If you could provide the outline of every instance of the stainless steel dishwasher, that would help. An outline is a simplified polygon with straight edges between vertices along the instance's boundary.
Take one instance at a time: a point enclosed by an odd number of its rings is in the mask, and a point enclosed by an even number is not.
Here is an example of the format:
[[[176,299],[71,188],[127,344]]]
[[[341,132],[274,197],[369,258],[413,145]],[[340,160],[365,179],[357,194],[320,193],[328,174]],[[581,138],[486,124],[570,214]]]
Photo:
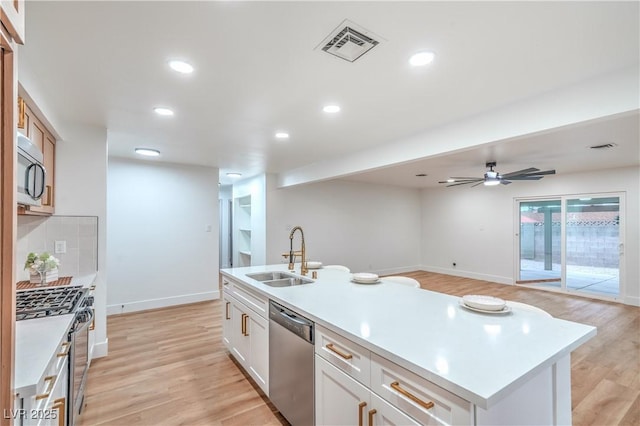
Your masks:
[[[269,398],[284,417],[294,426],[309,426],[314,424],[314,323],[291,310],[270,300],[269,319]]]

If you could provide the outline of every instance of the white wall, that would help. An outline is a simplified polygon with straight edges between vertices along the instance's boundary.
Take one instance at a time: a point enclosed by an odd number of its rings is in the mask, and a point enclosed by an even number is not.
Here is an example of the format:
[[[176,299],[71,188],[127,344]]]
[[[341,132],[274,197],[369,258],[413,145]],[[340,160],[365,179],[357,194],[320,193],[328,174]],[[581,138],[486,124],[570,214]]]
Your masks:
[[[93,357],[107,356],[108,344],[106,324],[107,276],[107,149],[107,130],[103,128],[66,123],[63,139],[56,142],[55,213],[61,216],[98,216],[98,269],[94,304],[96,317],[96,344]]]
[[[616,170],[595,171],[588,173],[550,176],[536,182],[517,182],[508,186],[490,187],[460,187],[425,189],[422,193],[423,222],[422,229],[422,266],[424,270],[506,283],[514,283],[516,239],[514,224],[514,199],[522,197],[539,197],[594,193],[625,192],[626,206],[624,230],[625,248],[624,268],[621,272],[621,279],[626,285],[623,302],[640,306],[640,234],[639,227],[640,207],[639,203],[640,175],[638,166]],[[453,262],[457,263],[456,267],[451,266]]]
[[[297,225],[302,226],[309,260],[316,260],[328,264],[343,264],[355,272],[372,271],[380,274],[401,272],[419,269],[420,262],[421,206],[419,190],[338,180],[310,184],[287,188],[276,188],[276,180],[270,177],[267,181],[267,263],[288,263],[280,254],[289,251],[289,236],[291,228]],[[300,245],[300,235],[294,236],[294,250],[298,250]]]
[[[108,238],[109,290],[107,308],[109,314],[127,312],[219,298],[218,283],[219,255],[218,236],[218,168],[176,165],[149,161],[138,161],[110,158],[108,169]]]

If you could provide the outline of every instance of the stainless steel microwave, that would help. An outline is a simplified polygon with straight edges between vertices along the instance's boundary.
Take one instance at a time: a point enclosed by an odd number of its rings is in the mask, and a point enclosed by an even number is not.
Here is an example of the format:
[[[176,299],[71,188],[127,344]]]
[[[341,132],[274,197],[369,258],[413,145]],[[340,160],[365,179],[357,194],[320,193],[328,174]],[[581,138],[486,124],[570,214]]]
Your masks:
[[[25,205],[40,206],[41,202],[40,200],[45,190],[45,181],[46,171],[43,162],[44,157],[42,151],[30,141],[27,137],[18,132],[17,139],[17,203]]]

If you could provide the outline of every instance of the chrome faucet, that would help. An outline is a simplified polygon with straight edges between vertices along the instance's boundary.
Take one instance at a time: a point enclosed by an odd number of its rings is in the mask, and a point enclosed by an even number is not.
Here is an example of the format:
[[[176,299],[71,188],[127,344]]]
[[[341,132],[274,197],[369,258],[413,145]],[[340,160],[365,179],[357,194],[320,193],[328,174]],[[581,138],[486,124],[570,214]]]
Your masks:
[[[299,230],[301,235],[301,275],[306,275],[308,271],[306,261],[306,257],[304,236],[303,229],[299,226],[295,226],[291,231],[289,236],[290,240],[289,265],[289,270],[294,270],[294,265],[295,253],[293,250],[293,238],[296,231]]]

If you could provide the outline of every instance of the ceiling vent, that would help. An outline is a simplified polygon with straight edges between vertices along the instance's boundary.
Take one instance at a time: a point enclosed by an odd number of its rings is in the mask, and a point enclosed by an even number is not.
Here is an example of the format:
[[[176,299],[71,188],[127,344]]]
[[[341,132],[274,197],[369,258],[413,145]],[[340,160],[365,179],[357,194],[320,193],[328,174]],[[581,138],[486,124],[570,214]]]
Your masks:
[[[618,145],[614,144],[616,143],[606,143],[606,144],[591,146],[590,149],[608,149],[613,148]]]
[[[352,63],[381,42],[375,39],[380,39],[375,34],[367,30],[348,20],[345,20],[319,44],[317,48]]]

